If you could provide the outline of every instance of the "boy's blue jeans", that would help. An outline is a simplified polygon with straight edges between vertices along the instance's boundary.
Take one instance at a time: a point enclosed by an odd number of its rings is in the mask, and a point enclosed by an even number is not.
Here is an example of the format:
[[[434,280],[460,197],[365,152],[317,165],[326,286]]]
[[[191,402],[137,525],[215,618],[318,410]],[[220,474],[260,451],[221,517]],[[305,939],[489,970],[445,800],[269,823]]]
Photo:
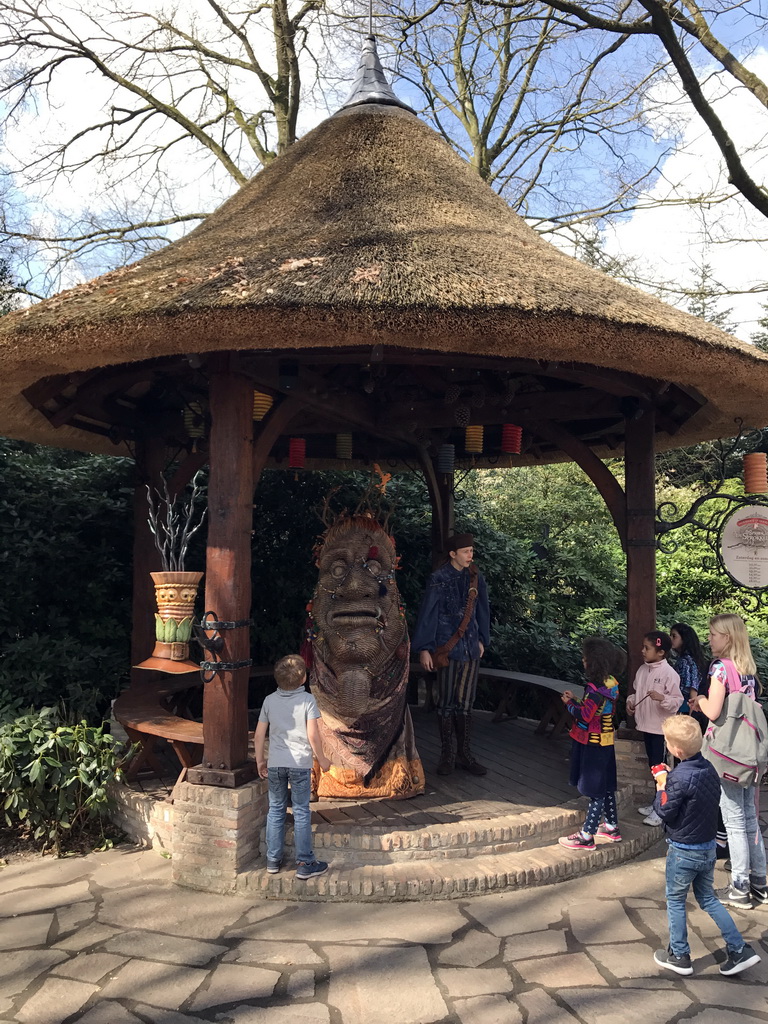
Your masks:
[[[269,805],[266,827],[267,859],[272,862],[281,862],[283,855],[284,839],[289,787],[290,786],[294,826],[294,843],[296,862],[313,863],[315,859],[312,844],[310,801],[311,789],[311,769],[277,768],[270,767],[268,771]]]
[[[714,873],[716,854],[715,848],[705,850],[683,849],[669,845],[666,864],[666,895],[671,949],[675,956],[690,955],[690,949],[687,933],[686,900],[689,888],[693,888],[694,895],[699,905],[714,921],[720,930],[729,952],[742,950],[744,941],[731,916],[714,893]]]

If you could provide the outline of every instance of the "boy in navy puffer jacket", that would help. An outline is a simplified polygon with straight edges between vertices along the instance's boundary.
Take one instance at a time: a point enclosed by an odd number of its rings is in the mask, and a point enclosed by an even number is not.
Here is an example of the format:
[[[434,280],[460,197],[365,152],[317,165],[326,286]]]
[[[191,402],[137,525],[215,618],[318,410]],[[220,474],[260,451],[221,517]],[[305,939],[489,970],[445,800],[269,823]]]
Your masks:
[[[655,775],[657,790],[654,807],[663,822],[669,846],[666,865],[666,894],[670,938],[668,950],[659,950],[653,955],[656,964],[683,975],[693,974],[687,935],[686,898],[691,886],[699,906],[716,922],[726,943],[726,960],[720,967],[720,973],[726,975],[738,974],[757,963],[761,958],[750,945],[745,943],[731,916],[718,899],[714,892],[715,841],[720,793],[720,780],[713,766],[701,756],[702,737],[698,723],[689,716],[674,716],[665,720],[662,726],[668,751],[682,762],[672,771],[661,771]]]

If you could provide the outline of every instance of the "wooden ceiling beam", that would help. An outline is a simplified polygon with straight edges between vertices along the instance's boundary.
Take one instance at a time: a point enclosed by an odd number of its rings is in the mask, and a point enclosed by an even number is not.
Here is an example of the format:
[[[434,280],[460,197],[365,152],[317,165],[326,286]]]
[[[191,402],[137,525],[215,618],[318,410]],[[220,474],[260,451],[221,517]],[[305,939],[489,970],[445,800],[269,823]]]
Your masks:
[[[540,418],[543,407],[548,417],[559,420],[618,418],[622,416],[618,399],[614,396],[592,389],[557,392],[530,392],[516,395],[511,403],[505,407],[489,403],[478,409],[471,409],[471,423],[489,425],[512,422],[533,417]],[[387,410],[386,418],[387,422],[416,420],[426,427],[455,426],[455,406],[432,400],[420,402],[403,402],[390,405]]]

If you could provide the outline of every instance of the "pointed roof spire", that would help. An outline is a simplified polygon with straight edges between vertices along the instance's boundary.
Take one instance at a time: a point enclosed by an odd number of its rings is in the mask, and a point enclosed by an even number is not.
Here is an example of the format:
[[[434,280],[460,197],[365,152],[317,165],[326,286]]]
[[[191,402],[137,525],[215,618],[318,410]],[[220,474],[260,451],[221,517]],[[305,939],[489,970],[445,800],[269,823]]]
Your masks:
[[[375,36],[371,33],[366,37],[358,69],[349,95],[341,109],[368,103],[386,104],[400,107],[413,113],[413,109],[400,100],[389,85],[378,56]]]

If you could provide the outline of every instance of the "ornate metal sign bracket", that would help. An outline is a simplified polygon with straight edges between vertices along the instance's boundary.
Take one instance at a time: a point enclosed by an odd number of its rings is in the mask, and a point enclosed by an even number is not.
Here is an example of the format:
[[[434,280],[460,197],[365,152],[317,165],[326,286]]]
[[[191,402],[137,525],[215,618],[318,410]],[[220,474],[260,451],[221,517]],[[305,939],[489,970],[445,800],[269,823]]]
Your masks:
[[[682,516],[675,502],[665,501],[656,510],[656,547],[663,553],[674,553],[679,543],[669,535],[684,526],[691,526],[701,532],[712,554],[701,561],[705,570],[717,570],[728,576],[739,593],[737,599],[745,610],[753,612],[768,606],[768,493],[733,495],[724,490],[728,458],[748,444],[757,445],[763,441],[763,431],[752,429],[744,430],[741,421],[736,421],[740,431],[727,447],[722,445],[719,453],[720,469],[719,478],[711,490],[696,499]]]

